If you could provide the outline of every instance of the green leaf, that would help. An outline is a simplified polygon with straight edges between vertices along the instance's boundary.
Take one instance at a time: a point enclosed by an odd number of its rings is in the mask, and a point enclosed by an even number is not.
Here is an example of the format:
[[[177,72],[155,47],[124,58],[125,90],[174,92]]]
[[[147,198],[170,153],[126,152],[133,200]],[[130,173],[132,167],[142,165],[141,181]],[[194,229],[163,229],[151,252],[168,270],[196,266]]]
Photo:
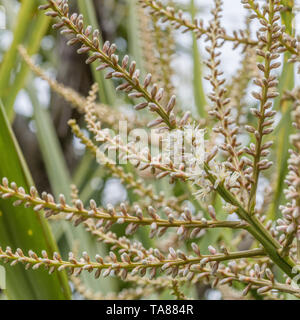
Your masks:
[[[293,20],[294,16],[292,13],[292,11],[295,6],[295,1],[293,0],[282,0],[282,5],[286,7],[289,10],[286,10],[282,11],[281,16],[281,17],[286,28],[287,33],[292,34],[293,24]]]
[[[37,132],[37,136],[51,186],[55,196],[58,197],[60,193],[64,194],[68,203],[71,203],[70,193],[71,179],[69,173],[53,124],[52,120],[47,109],[44,109],[40,106],[33,88],[29,86],[28,92],[32,102],[34,110],[34,117],[36,124]],[[70,223],[63,221],[57,222],[56,227],[62,226],[58,233],[61,236],[63,231],[67,241],[65,251],[75,249],[77,242],[78,246],[79,252],[86,251],[92,256],[98,253],[105,253],[103,245],[99,244],[95,240],[90,234],[86,232],[83,226],[74,227]],[[91,274],[86,273],[82,275],[83,282],[88,288],[99,291],[99,287],[104,290],[113,287],[113,279],[99,279],[97,282]]]
[[[51,255],[54,251],[58,251],[57,247],[47,221],[38,213],[36,213],[31,209],[26,209],[22,207],[14,207],[12,204],[13,200],[4,200],[0,199],[0,245],[4,247],[11,246],[14,251],[17,248],[22,248],[25,252],[31,249],[39,253],[44,249]],[[48,276],[47,270],[25,270],[23,265],[16,265],[18,266],[6,268],[7,282],[7,288],[6,292],[9,298],[14,299],[70,299],[70,290],[65,272],[58,272]],[[0,178],[6,177],[11,181],[15,181],[19,186],[23,186],[28,193],[28,191],[33,182],[22,154],[8,121],[3,105],[0,103],[0,174]]]
[[[70,202],[70,180],[67,166],[65,162],[64,156],[57,137],[56,132],[54,127],[48,110],[40,106],[35,91],[36,90],[33,86],[29,86],[29,90],[27,90],[33,106],[35,123],[36,125],[38,142],[41,150],[46,169],[51,186],[55,196],[57,197],[61,193],[65,193]]]
[[[91,175],[90,172],[93,171],[94,173],[95,160],[93,156],[88,152],[86,152],[82,157],[79,163],[76,168],[72,177],[73,182],[79,189],[80,190],[83,188],[86,183],[88,179],[87,178]]]
[[[205,109],[206,104],[206,100],[202,81],[202,67],[201,58],[198,46],[197,39],[195,34],[192,34],[193,42],[193,80],[194,94],[195,102],[199,116],[204,118],[206,114]],[[190,2],[191,8],[191,14],[193,18],[194,18],[196,14],[196,10],[194,0],[191,0],[191,4]]]
[[[10,80],[12,75],[12,71],[16,68],[17,64],[17,49],[24,39],[28,31],[28,27],[37,8],[37,0],[23,0],[18,15],[16,19],[17,23],[14,30],[13,37],[13,41],[8,51],[7,51],[1,64],[0,73],[0,98],[5,99],[8,97],[8,90],[10,86]]]
[[[288,170],[287,162],[289,157],[289,153],[288,151],[291,146],[289,142],[289,136],[292,134],[293,130],[291,115],[291,102],[285,101],[280,105],[280,97],[275,101],[274,108],[276,110],[280,110],[282,114],[281,120],[274,133],[276,135],[278,143],[276,147],[277,177],[274,192],[273,202],[271,204],[267,215],[268,219],[276,219],[281,215],[279,208],[280,203],[282,203],[284,195],[283,190],[285,185],[284,180]],[[279,83],[278,90],[280,94],[281,98],[285,90],[291,90],[294,86],[294,65],[288,62],[291,53],[285,52],[284,58],[283,71],[279,79]],[[284,22],[287,29],[285,30],[291,35],[293,31],[292,24],[292,20],[293,16],[289,10],[281,14],[283,22]],[[292,0],[285,0],[284,3],[288,6],[294,5]]]
[[[19,92],[24,86],[29,69],[29,67],[22,59],[20,68],[15,78],[8,91],[8,94],[4,102],[9,119],[12,120],[13,118],[14,112],[13,108],[16,97]],[[31,56],[37,53],[40,47],[40,44],[42,39],[48,30],[51,19],[40,12],[31,30],[32,30],[31,35],[28,41],[27,50],[28,54]]]
[[[137,5],[137,0],[132,0],[128,1],[128,3],[129,9],[128,7],[129,12],[128,19],[127,18],[128,24],[127,22],[128,30],[128,36],[129,50],[130,54],[134,57],[134,59],[139,67],[140,70],[142,70],[142,74],[146,73],[145,72],[144,67],[143,58],[141,45],[139,27],[140,29],[139,22],[139,16],[137,12],[138,7],[137,9],[138,3]]]
[[[94,79],[99,85],[99,96],[101,102],[110,105],[114,105],[116,98],[116,94],[113,85],[112,81],[105,79],[102,72],[96,71],[97,64],[91,64],[92,71]],[[77,1],[80,11],[83,15],[85,20],[86,25],[91,25],[95,29],[99,29],[96,15],[96,11],[94,7],[93,1],[79,0]],[[101,47],[101,42],[100,45]]]

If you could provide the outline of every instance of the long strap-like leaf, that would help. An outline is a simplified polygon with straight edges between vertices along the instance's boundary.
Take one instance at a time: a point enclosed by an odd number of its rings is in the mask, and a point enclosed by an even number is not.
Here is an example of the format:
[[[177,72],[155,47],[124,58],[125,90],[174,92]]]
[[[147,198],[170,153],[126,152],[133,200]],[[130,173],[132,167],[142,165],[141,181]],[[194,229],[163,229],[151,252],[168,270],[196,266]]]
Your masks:
[[[34,110],[34,117],[37,129],[37,137],[51,187],[56,197],[61,193],[65,194],[67,202],[71,203],[70,192],[71,179],[67,167],[53,124],[51,117],[48,111],[40,106],[34,90],[33,86],[29,86],[28,92],[32,102]],[[95,241],[90,234],[86,232],[83,226],[74,227],[69,223],[65,221],[58,221],[56,226],[61,226],[67,241],[62,247],[65,250],[74,250],[75,248],[79,250],[79,252],[86,251],[93,255],[101,253],[104,253],[103,245]],[[82,280],[87,287],[95,291],[108,290],[113,288],[114,279],[100,279],[96,281],[91,274],[86,273],[82,275]]]
[[[50,254],[58,250],[47,221],[38,213],[36,213],[31,209],[26,209],[22,207],[14,207],[11,200],[0,200],[0,245],[3,247],[10,246],[14,250],[19,247],[25,251],[32,250],[39,252],[44,249]],[[9,298],[14,299],[70,299],[70,290],[65,272],[50,275],[44,270],[33,271],[24,269],[24,266],[17,266],[13,268],[7,268],[6,272],[7,278],[7,288],[6,292]],[[8,121],[3,105],[0,103],[0,178],[6,177],[11,181],[15,181],[18,185],[23,186],[27,191],[33,182],[22,154]]]

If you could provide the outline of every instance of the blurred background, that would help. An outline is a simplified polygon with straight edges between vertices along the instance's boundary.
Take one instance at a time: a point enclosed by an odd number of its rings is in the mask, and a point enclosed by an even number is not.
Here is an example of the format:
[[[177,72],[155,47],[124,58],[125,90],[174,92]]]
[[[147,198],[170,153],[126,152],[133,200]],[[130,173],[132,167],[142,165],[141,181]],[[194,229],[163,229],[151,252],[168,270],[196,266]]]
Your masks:
[[[82,121],[82,116],[61,97],[51,91],[48,83],[35,75],[22,60],[17,50],[19,44],[24,45],[36,63],[46,72],[48,76],[86,96],[92,84],[96,81],[102,83],[103,78],[96,78],[92,69],[84,63],[86,57],[78,55],[73,47],[68,47],[63,36],[50,28],[50,20],[36,10],[37,5],[44,2],[36,0],[0,0],[0,97],[8,113],[14,131],[28,165],[35,184],[39,190],[50,191],[57,195],[61,192],[67,193],[71,181],[78,185],[81,199],[95,198],[98,203],[104,206],[108,203],[117,204],[128,199],[129,195],[118,179],[107,176],[85,152],[84,147],[71,133],[66,121],[72,118]],[[141,26],[146,21],[146,17],[139,8],[136,0],[71,0],[72,10],[84,13],[88,24],[99,27],[103,39],[116,43],[121,56],[127,53],[146,69],[147,65],[143,60],[142,48],[144,35]],[[200,68],[204,75],[206,71],[194,59],[205,60],[204,40],[195,41],[190,33],[183,34],[175,30],[172,35],[175,40],[175,53],[171,61],[172,72],[171,79],[178,97],[178,103],[182,108],[197,113],[197,90],[194,84],[195,68]],[[247,14],[239,0],[224,0],[223,25],[229,34],[234,30],[246,28]],[[211,1],[195,0],[173,0],[172,5],[184,8],[188,15],[201,18],[205,21],[210,20]],[[222,49],[222,67],[226,77],[235,76],[241,61],[241,48],[233,50],[232,45],[227,43]],[[113,108],[118,107],[131,112],[129,101],[122,96],[116,95],[109,84],[105,84],[105,94],[100,96],[100,101],[109,105]],[[223,296],[219,291],[205,288],[199,288],[199,296],[208,299],[219,299]],[[70,234],[58,228],[56,236],[60,243],[60,247],[64,248]],[[108,291],[121,285],[110,280],[101,280]],[[293,23],[297,33],[300,28],[300,11],[295,11],[296,17]],[[201,82],[205,92],[209,90],[208,82]],[[87,279],[86,284],[95,290],[94,283]],[[255,103],[248,94],[246,105]],[[300,0],[295,0],[296,6],[300,7]],[[4,61],[8,67],[3,68]],[[249,82],[249,92],[252,87]],[[85,239],[87,244],[91,239]],[[80,240],[81,236],[75,235]],[[294,80],[299,82],[299,78]]]

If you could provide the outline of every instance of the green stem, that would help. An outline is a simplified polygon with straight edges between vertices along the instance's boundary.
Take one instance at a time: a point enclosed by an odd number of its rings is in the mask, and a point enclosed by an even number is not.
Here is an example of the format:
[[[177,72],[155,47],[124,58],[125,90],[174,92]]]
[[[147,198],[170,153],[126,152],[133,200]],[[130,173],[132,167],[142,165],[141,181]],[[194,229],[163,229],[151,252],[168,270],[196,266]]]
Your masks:
[[[150,262],[146,264],[143,262],[120,262],[112,263],[86,262],[77,261],[77,262],[64,261],[60,259],[55,259],[55,260],[30,257],[22,256],[11,254],[6,254],[0,249],[0,259],[6,259],[10,261],[20,261],[28,263],[32,265],[43,264],[47,265],[49,267],[53,267],[58,268],[62,266],[66,268],[83,268],[88,265],[91,269],[106,269],[110,268],[115,269],[124,269],[131,270],[137,267],[160,268],[167,264],[170,264],[170,266],[183,266],[189,264],[198,264],[202,259],[207,259],[207,263],[215,261],[218,262],[244,258],[257,257],[262,257],[265,253],[263,249],[255,249],[236,252],[225,254],[207,255],[203,255],[196,257],[192,258],[180,259],[179,258],[172,260],[169,259],[156,262]],[[48,260],[45,262],[43,261]]]
[[[91,216],[91,212],[87,209],[84,208],[80,209],[67,205],[63,205],[52,202],[48,202],[38,197],[33,197],[30,195],[21,193],[16,190],[0,185],[0,192],[7,195],[3,197],[5,198],[15,197],[20,200],[26,201],[36,208],[38,205],[43,209],[48,209],[57,212],[72,213],[83,218],[87,219],[91,217],[95,219],[99,220],[103,219],[115,222],[120,218],[118,215],[111,215],[104,211],[99,209]],[[175,220],[171,222],[169,220],[160,218],[157,219],[147,218],[144,217],[141,219],[135,216],[129,216],[129,215],[123,218],[126,223],[134,223],[142,225],[150,225],[155,223],[160,227],[180,227],[182,226],[188,228],[247,228],[248,226],[244,223],[233,221],[210,221],[204,222],[197,220],[185,221],[179,220]]]
[[[222,184],[219,184],[216,190],[221,196],[225,201],[237,207],[237,215],[251,225],[247,229],[252,236],[263,246],[267,254],[276,265],[282,270],[290,277],[296,276],[292,272],[293,267],[295,266],[295,262],[288,257],[282,257],[280,254],[281,246],[271,235],[268,231],[258,219],[254,216],[249,214],[236,199]],[[210,169],[207,163],[205,163],[205,170],[208,175],[208,179],[214,184],[216,179],[213,175],[210,174]]]

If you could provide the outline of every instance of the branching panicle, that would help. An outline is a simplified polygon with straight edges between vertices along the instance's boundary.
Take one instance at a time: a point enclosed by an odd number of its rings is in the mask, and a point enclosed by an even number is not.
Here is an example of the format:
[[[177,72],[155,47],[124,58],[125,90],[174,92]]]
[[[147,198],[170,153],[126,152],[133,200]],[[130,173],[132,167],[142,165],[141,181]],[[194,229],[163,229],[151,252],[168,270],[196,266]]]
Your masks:
[[[261,25],[258,36],[260,47],[265,49],[257,49],[257,55],[263,58],[263,62],[256,65],[263,75],[253,81],[260,91],[251,92],[253,96],[259,103],[259,109],[251,109],[252,114],[258,118],[258,127],[247,126],[246,128],[249,132],[254,134],[256,141],[256,145],[250,145],[250,148],[246,148],[247,153],[254,158],[250,177],[251,185],[251,189],[248,209],[252,212],[255,208],[255,198],[258,182],[260,172],[269,168],[273,163],[264,158],[269,154],[269,149],[272,144],[271,142],[263,143],[263,137],[273,132],[272,126],[274,122],[273,118],[276,113],[272,108],[273,105],[272,100],[278,96],[276,88],[278,84],[277,78],[274,72],[282,64],[277,60],[280,56],[280,39],[282,36],[282,28],[279,24],[281,7],[280,1],[274,0],[269,0],[267,5],[263,9],[263,15],[267,17],[267,20],[262,18],[257,14]],[[245,4],[245,7],[251,7],[256,12],[258,12],[258,6],[253,4],[253,1],[242,1],[250,5]]]
[[[152,75],[148,74],[143,81],[140,81],[140,71],[137,67],[135,61],[129,62],[129,57],[126,55],[119,64],[119,57],[116,53],[117,46],[106,41],[101,49],[98,40],[99,34],[99,30],[92,31],[91,27],[84,27],[83,16],[75,14],[69,16],[69,10],[68,1],[61,1],[49,0],[49,5],[40,7],[43,9],[50,9],[53,11],[47,11],[46,15],[59,18],[60,22],[53,25],[53,29],[62,29],[61,33],[72,36],[67,45],[74,45],[80,43],[81,47],[78,51],[79,54],[87,53],[91,54],[85,63],[90,64],[96,61],[101,62],[97,70],[109,69],[105,79],[115,78],[124,81],[117,89],[118,90],[126,92],[130,98],[143,98],[145,102],[137,104],[134,109],[139,110],[148,107],[149,110],[160,115],[155,121],[150,123],[151,127],[163,123],[171,129],[177,128],[177,121],[173,111],[174,103],[171,109],[168,104],[163,107],[160,102],[163,98],[164,88],[158,88],[157,84],[152,84]]]
[[[287,77],[293,77],[299,62],[299,40],[285,24],[286,14],[292,19],[292,12],[286,11],[279,0],[240,0],[248,12],[246,27],[229,34],[222,25],[223,0],[213,0],[209,21],[188,19],[190,15],[172,7],[172,1],[142,0],[131,8],[137,8],[138,36],[142,52],[140,71],[135,60],[118,56],[116,44],[105,41],[100,47],[100,31],[84,24],[83,14],[71,13],[68,0],[46,0],[47,4],[40,6],[46,15],[57,20],[53,27],[67,37],[67,45],[78,47],[77,53],[87,55],[86,64],[98,63],[97,71],[107,70],[105,79],[113,79],[117,90],[127,94],[124,101],[117,100],[114,108],[98,103],[98,84],[94,84],[86,98],[52,79],[35,63],[23,46],[18,51],[30,69],[83,115],[82,119],[68,121],[69,128],[97,166],[106,171],[104,193],[108,177],[114,176],[128,190],[127,197],[112,205],[101,199],[102,191],[94,190],[93,198],[88,201],[86,196],[93,181],[71,186],[70,197],[62,194],[55,197],[49,192],[39,193],[35,187],[27,189],[3,177],[0,186],[0,200],[11,199],[17,211],[30,208],[38,215],[42,212],[51,223],[66,220],[83,228],[94,242],[102,244],[98,254],[89,254],[91,247],[84,248],[81,254],[72,243],[67,257],[42,251],[40,255],[30,249],[27,255],[19,248],[0,248],[0,261],[11,265],[24,264],[26,269],[46,269],[50,273],[68,271],[75,290],[86,299],[144,299],[168,291],[179,301],[195,298],[187,289],[205,283],[227,295],[284,299],[290,294],[300,299],[300,289],[296,281],[299,277],[300,243],[300,91]],[[170,65],[175,52],[176,30],[192,33],[204,41],[205,59],[205,78],[209,86],[206,90],[208,118],[198,120],[189,110],[183,115],[175,95],[176,69]],[[86,271],[98,277],[113,277],[126,282],[126,289],[108,294],[92,291],[83,278],[77,278]],[[230,80],[222,70],[223,44],[230,42],[241,54],[240,68]],[[138,110],[147,109],[157,117],[151,121]],[[281,154],[277,158],[272,149],[286,143]],[[132,113],[123,112],[124,103],[134,105]],[[255,106],[249,109],[248,90],[255,100]],[[256,19],[258,26],[256,33],[250,31],[257,26],[249,23]],[[254,79],[255,90],[249,90],[249,83]],[[135,131],[139,126],[144,129],[142,133]],[[119,127],[126,122],[124,133]],[[0,211],[0,217],[10,213]],[[278,179],[274,188],[272,178]],[[261,181],[267,181],[266,189]],[[112,129],[120,131],[117,135]],[[194,75],[202,72],[195,70]]]

